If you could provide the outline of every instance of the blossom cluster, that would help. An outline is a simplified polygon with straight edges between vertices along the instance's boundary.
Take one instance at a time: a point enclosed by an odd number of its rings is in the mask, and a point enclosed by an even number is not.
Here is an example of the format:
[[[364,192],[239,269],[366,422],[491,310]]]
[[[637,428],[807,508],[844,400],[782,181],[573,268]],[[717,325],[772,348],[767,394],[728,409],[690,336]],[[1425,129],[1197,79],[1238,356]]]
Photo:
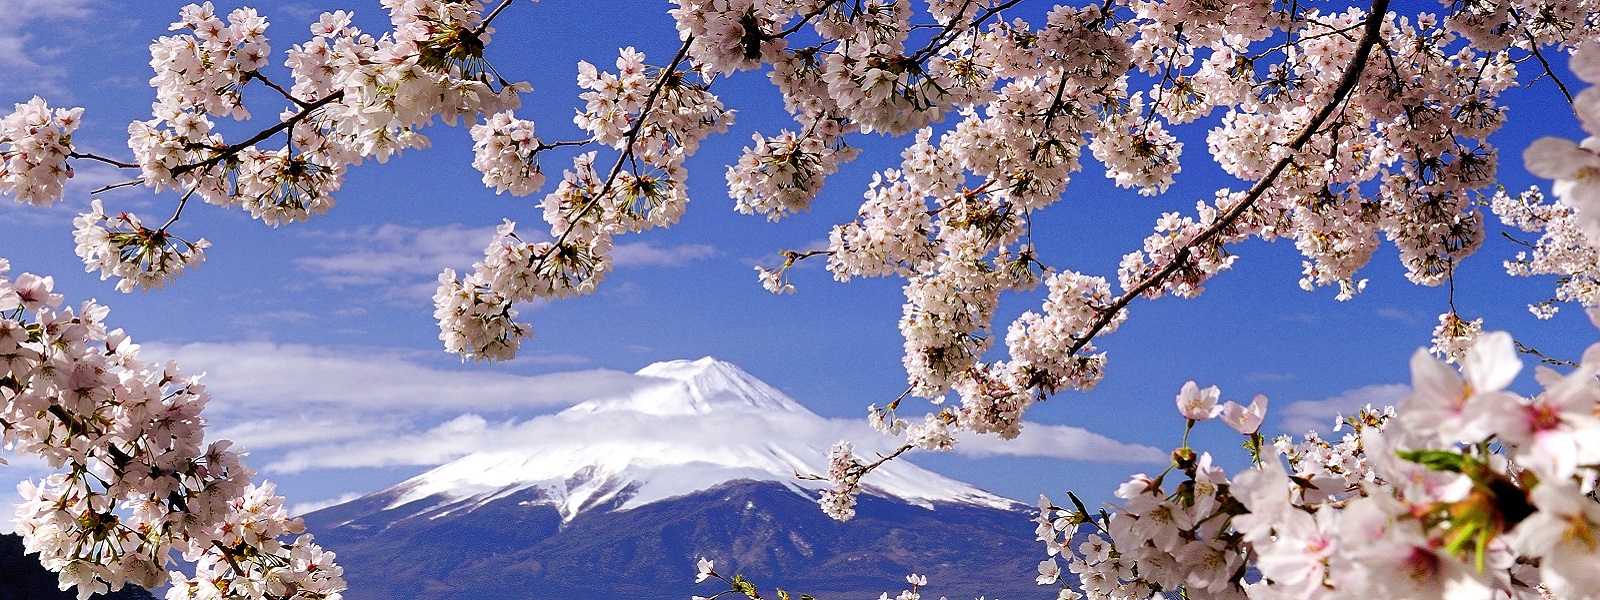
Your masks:
[[[87,158],[139,171],[136,181],[158,191],[170,188],[184,194],[177,211],[194,195],[213,205],[239,207],[271,226],[301,221],[329,210],[349,168],[371,158],[382,162],[403,149],[427,147],[429,141],[418,131],[441,116],[448,123],[513,109],[527,84],[502,81],[482,55],[492,33],[476,0],[385,0],[394,31],[376,37],[351,26],[351,15],[344,11],[326,13],[310,27],[311,39],[288,49],[286,63],[294,83],[281,87],[265,73],[271,54],[265,17],[247,6],[222,14],[209,2],[184,6],[170,28],[174,33],[151,43],[152,120],[135,121],[127,127],[130,162],[74,153],[70,140],[82,110],[49,109],[42,99],[19,105],[0,121],[0,192],[34,204],[50,204],[63,196],[62,182],[73,173],[67,158]],[[98,236],[82,236],[79,251],[92,270],[133,281],[118,289],[159,287],[177,273],[168,261],[149,261],[139,252],[106,253]],[[278,93],[278,120],[241,142],[229,143],[215,118],[251,119],[245,93],[257,83]],[[98,219],[93,211],[79,221]]]
[[[610,146],[622,153],[608,173],[596,169],[597,152],[580,153],[540,204],[552,241],[525,241],[508,218],[471,273],[459,279],[452,270],[443,274],[435,299],[435,313],[447,350],[475,360],[500,360],[512,357],[521,339],[531,334],[529,326],[515,321],[517,303],[590,294],[611,269],[614,236],[675,224],[688,203],[683,162],[711,132],[725,130],[733,116],[703,82],[678,69],[679,59],[660,69],[646,64],[644,54],[625,47],[615,62],[617,72],[603,72],[587,62],[579,64],[578,82],[588,106],[573,119],[593,137],[583,142]],[[535,155],[546,146],[533,136],[533,124],[502,111],[472,129],[477,155],[474,165],[484,173],[485,184],[520,195],[533,192],[544,182]]]
[[[51,109],[42,98],[35,97],[28,102],[16,104],[13,112],[0,118],[0,160],[0,194],[14,195],[18,202],[47,206],[62,197],[65,180],[72,177],[73,171],[67,160],[72,151],[71,136],[81,122],[82,108]]]
[[[211,245],[204,237],[191,243],[167,232],[164,227],[152,229],[145,227],[137,215],[125,212],[112,216],[106,214],[101,200],[96,199],[91,202],[91,211],[80,215],[74,220],[77,253],[87,266],[89,273],[99,269],[102,280],[117,276],[117,290],[126,292],[137,286],[145,290],[162,288],[188,268],[199,265],[204,259],[204,249]]]
[[[1545,137],[1533,142],[1524,152],[1524,160],[1529,172],[1544,178],[1555,180],[1552,190],[1564,206],[1573,210],[1577,227],[1590,239],[1600,239],[1600,89],[1592,84],[1600,84],[1600,40],[1591,40],[1574,50],[1569,65],[1571,71],[1590,86],[1579,93],[1572,101],[1581,125],[1589,136],[1579,144],[1563,138]]]
[[[1532,45],[1571,48],[1596,34],[1593,20],[1528,19],[1525,44],[1472,43],[1447,53],[1467,26],[1478,41],[1482,6],[1459,6],[1447,17],[1292,10],[1259,0],[1224,3],[1141,2],[1082,8],[1056,7],[1037,28],[1020,19],[985,21],[992,3],[966,3],[960,21],[945,8],[929,7],[944,29],[925,47],[910,46],[898,2],[846,6],[780,2],[682,2],[674,12],[693,58],[723,73],[771,63],[771,76],[804,132],[757,137],[727,176],[738,209],[776,219],[808,208],[844,137],[863,131],[916,132],[900,163],[873,176],[855,222],[833,228],[825,255],[836,280],[893,275],[905,279],[904,362],[912,395],[933,399],[955,391],[963,403],[950,427],[1015,436],[1021,413],[1037,395],[1094,386],[1106,360],[1090,340],[1126,319],[1127,296],[1200,295],[1208,278],[1235,265],[1229,246],[1252,239],[1289,238],[1306,257],[1301,287],[1337,286],[1340,300],[1358,295],[1367,282],[1358,276],[1384,237],[1396,243],[1410,279],[1437,286],[1485,237],[1473,194],[1492,183],[1498,154],[1485,140],[1504,122],[1499,96],[1518,81],[1517,59]],[[1165,212],[1142,248],[1125,256],[1117,275],[1124,298],[1085,274],[1049,269],[1029,245],[1030,213],[1059,200],[1087,145],[1118,185],[1158,195],[1175,182],[1183,147],[1170,129],[1222,111],[1207,139],[1207,148],[1223,170],[1251,184],[1247,190],[1222,190],[1191,213]],[[1011,361],[985,364],[1000,294],[1030,288],[1043,279],[1052,289],[1043,311],[1029,311],[1007,328]],[[796,16],[808,18],[821,42],[802,48],[774,42],[775,33],[797,29]],[[778,294],[795,289],[780,270],[757,269],[763,285]],[[951,114],[961,119],[943,132],[922,126]],[[934,94],[919,90],[920,82],[953,75]],[[879,44],[868,51],[845,42],[867,37]]]
[[[1539,189],[1531,189],[1515,196],[1501,192],[1493,197],[1491,208],[1504,224],[1528,233],[1537,233],[1541,236],[1535,241],[1525,243],[1529,249],[1518,252],[1513,259],[1504,262],[1506,271],[1514,276],[1556,275],[1558,280],[1553,296],[1528,307],[1536,317],[1546,319],[1555,316],[1561,302],[1575,302],[1583,306],[1600,306],[1600,245],[1595,244],[1583,228],[1578,217],[1579,212],[1563,202],[1550,202]]]
[[[10,450],[40,457],[57,472],[37,482],[25,481],[18,488],[25,501],[16,507],[16,524],[26,549],[59,575],[61,590],[76,587],[79,599],[134,583],[148,588],[171,582],[168,598],[338,599],[344,586],[340,567],[316,543],[298,518],[290,518],[272,483],[252,484],[253,472],[226,440],[205,443],[202,410],[210,397],[198,377],[184,374],[175,363],[151,363],[140,357],[140,349],[122,330],[106,328],[107,308],[92,302],[69,308],[53,289],[53,279],[26,274],[8,278],[9,263],[0,258],[0,422],[0,444]],[[193,577],[175,564],[174,552],[195,566]]]
[[[1412,358],[1413,392],[1397,408],[1367,409],[1342,419],[1343,439],[1329,442],[1310,432],[1302,441],[1284,435],[1266,446],[1258,431],[1266,400],[1258,397],[1250,409],[1231,403],[1218,406],[1219,391],[1187,384],[1176,400],[1189,426],[1220,416],[1245,437],[1255,465],[1229,477],[1210,455],[1183,445],[1173,452],[1172,466],[1156,476],[1138,474],[1116,491],[1121,504],[1094,514],[1073,495],[1067,509],[1041,497],[1037,532],[1050,557],[1040,564],[1040,584],[1063,584],[1059,598],[1144,598],[1176,593],[1187,598],[1543,598],[1586,599],[1600,597],[1600,547],[1593,534],[1600,525],[1600,504],[1592,496],[1600,462],[1600,421],[1594,414],[1600,395],[1600,343],[1567,374],[1540,366],[1535,377],[1544,389],[1530,398],[1506,390],[1522,367],[1508,333],[1479,335],[1460,358],[1460,372],[1421,349]],[[1075,581],[1064,578],[1061,557]]]
[[[541,141],[534,134],[534,122],[513,117],[510,112],[500,112],[489,117],[485,123],[473,126],[470,131],[474,141],[474,156],[473,167],[482,173],[485,186],[493,188],[498,194],[509,190],[515,196],[524,196],[536,191],[543,186],[545,179],[535,156],[541,148]]]

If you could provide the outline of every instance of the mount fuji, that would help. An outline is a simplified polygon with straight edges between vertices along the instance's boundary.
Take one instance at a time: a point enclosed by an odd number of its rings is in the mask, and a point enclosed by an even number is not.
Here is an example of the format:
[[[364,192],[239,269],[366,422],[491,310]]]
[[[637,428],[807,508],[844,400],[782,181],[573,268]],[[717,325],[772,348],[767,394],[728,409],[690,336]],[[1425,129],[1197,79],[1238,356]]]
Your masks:
[[[929,575],[925,596],[1010,597],[1042,593],[1030,580],[1043,549],[1035,540],[1029,507],[897,459],[869,475],[854,521],[839,524],[824,516],[815,502],[826,483],[796,476],[827,471],[827,447],[840,436],[837,426],[734,365],[708,358],[651,364],[636,374],[660,381],[625,395],[580,403],[552,416],[570,434],[505,451],[478,451],[386,489],[306,515],[307,525],[329,549],[337,551],[352,586],[348,598],[510,598],[580,600],[620,598],[684,598],[721,591],[692,584],[694,560],[703,555],[716,560],[719,573],[741,573],[770,589],[774,585],[823,597],[850,597],[899,591],[908,572]],[[641,425],[663,428],[646,437],[627,435]]]

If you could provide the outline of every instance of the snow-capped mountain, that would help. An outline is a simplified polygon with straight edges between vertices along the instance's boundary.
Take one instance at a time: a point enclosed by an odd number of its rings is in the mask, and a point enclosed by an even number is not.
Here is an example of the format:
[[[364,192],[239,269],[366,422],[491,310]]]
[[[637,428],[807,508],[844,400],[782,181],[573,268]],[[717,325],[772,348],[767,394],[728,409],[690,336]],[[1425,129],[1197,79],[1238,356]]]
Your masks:
[[[718,572],[746,574],[765,584],[828,597],[876,596],[882,591],[897,592],[910,571],[930,576],[929,595],[1009,597],[1039,593],[1030,574],[1044,552],[1034,540],[1028,507],[899,460],[872,473],[853,521],[841,524],[825,517],[815,503],[825,482],[800,479],[795,475],[826,472],[828,447],[848,433],[730,363],[705,359],[652,364],[637,373],[659,381],[625,396],[585,402],[548,417],[563,426],[541,430],[569,432],[510,450],[476,452],[384,490],[306,515],[307,525],[327,547],[337,552],[352,586],[346,598],[501,598],[583,600],[619,598],[683,598],[721,591],[693,585],[693,562],[703,555],[718,561]]]
[[[544,498],[533,502],[554,505],[567,522],[591,509],[625,510],[738,480],[775,481],[808,498],[827,482],[799,479],[796,474],[826,473],[828,446],[840,436],[829,436],[829,422],[733,364],[708,357],[693,361],[681,360],[651,364],[636,374],[659,379],[660,385],[644,388],[628,396],[583,402],[554,416],[576,430],[596,432],[592,438],[556,440],[531,451],[478,452],[439,467],[389,489],[392,507],[418,503],[433,516],[469,510],[519,492],[533,491]],[[1005,509],[1017,503],[899,460],[874,471],[866,487],[869,493],[925,507],[938,503],[967,504]],[[666,428],[687,417],[727,424],[727,435],[704,439],[700,427],[687,437],[658,436],[648,440],[603,435],[612,421],[657,418]],[[787,431],[795,435],[757,440],[743,431]]]

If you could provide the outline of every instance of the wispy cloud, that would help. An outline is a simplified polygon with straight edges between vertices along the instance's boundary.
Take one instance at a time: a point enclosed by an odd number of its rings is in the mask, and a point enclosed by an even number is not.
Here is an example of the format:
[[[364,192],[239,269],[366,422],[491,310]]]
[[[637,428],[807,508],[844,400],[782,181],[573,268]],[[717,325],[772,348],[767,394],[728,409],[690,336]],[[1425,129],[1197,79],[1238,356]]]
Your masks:
[[[666,247],[659,247],[650,242],[635,242],[617,245],[613,251],[614,264],[619,267],[673,267],[682,266],[690,262],[714,257],[717,253],[713,246],[702,244],[689,244]]]
[[[300,516],[325,508],[354,500],[362,496],[360,492],[351,492],[332,498],[322,500],[297,503],[289,505],[288,511],[291,516]]]
[[[1332,429],[1338,416],[1352,414],[1369,404],[1375,407],[1397,404],[1411,392],[1411,388],[1403,384],[1376,384],[1348,390],[1336,396],[1318,400],[1305,400],[1293,402],[1280,409],[1274,409],[1280,419],[1278,428],[1281,432],[1299,435],[1311,429],[1325,434]]]
[[[263,342],[146,344],[145,356],[176,358],[187,372],[207,372],[205,382],[215,398],[212,405],[217,411],[248,413],[260,410],[275,415],[290,414],[289,407],[331,408],[388,413],[398,410],[422,411],[507,410],[563,406],[595,397],[623,394],[649,383],[632,374],[602,369],[529,376],[466,368],[452,369],[429,366],[418,354],[371,347],[329,347]]]
[[[337,288],[359,286],[383,288],[386,299],[411,302],[429,299],[434,294],[438,274],[447,267],[462,272],[470,271],[474,263],[482,260],[484,249],[494,237],[496,227],[473,228],[458,224],[429,227],[413,227],[391,224],[351,230],[313,233],[313,240],[323,254],[296,258],[295,265],[325,285]],[[613,264],[618,268],[653,267],[676,267],[717,256],[714,246],[702,244],[660,246],[647,241],[618,244],[613,249]],[[528,240],[547,240],[548,236],[518,233]]]
[[[494,236],[495,227],[471,228],[457,224],[423,228],[385,224],[379,226],[317,234],[321,245],[336,253],[327,255],[303,257],[294,261],[296,265],[329,286],[386,286],[401,282],[411,283],[420,279],[433,280],[445,267],[465,271],[482,258],[483,249]]]
[[[995,436],[973,436],[965,439],[956,446],[958,452],[975,456],[1028,456],[1099,462],[1154,463],[1168,459],[1167,453],[1151,446],[1127,443],[1079,427],[1033,423],[1026,423],[1018,437],[1012,440],[1002,440]]]
[[[899,440],[876,433],[860,419],[826,419],[815,415],[776,412],[765,414],[746,413],[669,416],[610,412],[602,416],[565,414],[493,421],[470,412],[413,432],[392,432],[360,438],[345,437],[334,443],[299,448],[264,466],[268,472],[295,473],[314,470],[406,466],[437,466],[476,452],[497,452],[615,444],[650,447],[694,447],[715,439],[717,445],[748,444],[761,447],[771,442],[799,442],[813,447],[819,455],[840,439],[851,440],[862,454],[891,451]],[[975,436],[956,444],[956,453],[978,457],[1005,455],[1097,462],[1158,463],[1167,455],[1154,447],[1126,443],[1076,427],[1030,423],[1016,440],[1003,441],[991,436]]]
[[[8,94],[26,97],[37,94],[62,98],[68,95],[59,83],[68,75],[61,58],[63,49],[60,45],[52,43],[53,37],[42,36],[32,30],[37,24],[64,21],[80,21],[92,15],[92,0],[0,0],[0,46],[0,84],[6,87]]]
[[[1376,314],[1381,318],[1397,322],[1406,325],[1414,325],[1418,322],[1417,318],[1408,312],[1394,307],[1381,307],[1376,310]]]

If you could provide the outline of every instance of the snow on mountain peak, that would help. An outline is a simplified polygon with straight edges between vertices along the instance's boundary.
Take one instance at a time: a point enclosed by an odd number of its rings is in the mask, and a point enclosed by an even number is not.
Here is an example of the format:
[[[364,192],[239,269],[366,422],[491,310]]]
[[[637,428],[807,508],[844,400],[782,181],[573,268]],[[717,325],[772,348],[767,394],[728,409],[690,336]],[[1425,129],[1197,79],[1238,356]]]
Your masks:
[[[809,498],[828,483],[801,479],[795,475],[827,472],[827,450],[836,440],[874,435],[860,423],[823,418],[733,364],[709,358],[654,363],[636,373],[660,381],[626,395],[584,402],[540,419],[552,420],[552,430],[565,433],[515,449],[474,453],[390,488],[391,508],[430,498],[440,499],[425,509],[436,516],[474,508],[532,487],[568,521],[580,513],[602,507],[624,510],[741,479],[778,482]],[[866,492],[929,507],[941,501],[1011,509],[1014,502],[899,460],[884,465],[866,480]]]
[[[573,406],[566,413],[589,413],[609,411],[630,411],[656,415],[708,414],[714,412],[737,412],[768,411],[813,413],[779,391],[733,364],[707,356],[697,360],[676,360],[653,363],[637,371],[637,375],[664,380],[660,386],[650,386],[626,396],[589,401]]]

